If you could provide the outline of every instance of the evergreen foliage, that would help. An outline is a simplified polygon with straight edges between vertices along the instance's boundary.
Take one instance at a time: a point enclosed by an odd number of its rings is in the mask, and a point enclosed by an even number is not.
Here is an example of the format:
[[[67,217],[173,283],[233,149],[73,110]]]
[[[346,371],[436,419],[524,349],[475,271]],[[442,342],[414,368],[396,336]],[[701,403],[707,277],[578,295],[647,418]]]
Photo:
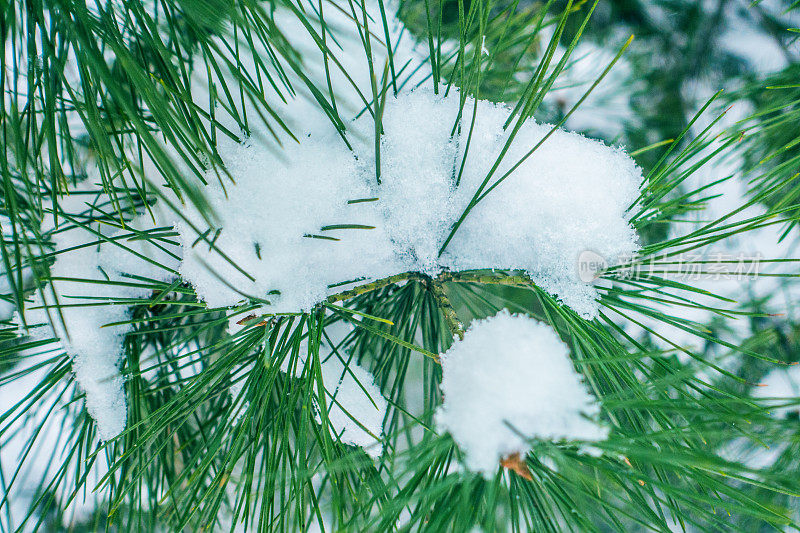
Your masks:
[[[435,531],[717,531],[795,530],[799,527],[800,391],[773,399],[756,385],[772,372],[788,372],[800,359],[800,328],[793,302],[797,274],[798,152],[797,18],[791,1],[777,8],[719,0],[711,10],[694,2],[435,0],[376,1],[381,17],[370,18],[360,0],[97,0],[19,0],[0,6],[2,143],[0,342],[0,531],[58,530]],[[163,250],[177,243],[180,235],[169,225],[141,232],[128,226],[133,217],[169,205],[175,213],[197,210],[209,229],[197,228],[198,241],[213,248],[216,217],[203,190],[209,174],[232,187],[219,140],[259,138],[279,152],[300,133],[282,102],[305,96],[326,115],[345,144],[355,134],[345,110],[357,107],[372,125],[377,153],[384,105],[412,77],[406,64],[372,64],[370,47],[385,46],[394,12],[420,47],[434,92],[459,94],[461,111],[471,97],[510,104],[509,130],[529,118],[571,128],[586,105],[601,111],[609,93],[630,103],[620,131],[586,133],[624,146],[644,171],[640,197],[629,213],[643,248],[630,262],[604,269],[598,282],[600,316],[587,320],[519,271],[412,272],[347,284],[308,312],[268,314],[256,297],[233,309],[208,307],[187,280],[150,277],[98,280],[109,297],[61,298],[48,312],[54,325],[67,308],[132,307],[120,365],[127,402],[127,426],[118,437],[102,442],[61,343],[24,336],[24,310],[49,284],[58,234],[74,228],[100,228],[80,248],[113,243],[108,228],[123,232],[117,240],[129,252],[138,239]],[[596,401],[609,436],[588,448],[581,441],[529,439],[530,452],[516,462],[504,462],[490,478],[463,469],[464,453],[435,421],[442,402],[440,357],[471,322],[506,310],[549,324],[566,345],[575,369]],[[368,369],[387,404],[379,453],[348,444],[328,413],[336,398],[323,379],[326,357],[338,357],[343,367]],[[308,76],[311,56],[333,70],[342,51],[324,17],[335,9],[347,15],[362,44],[371,79],[358,102],[338,102],[329,79]],[[767,240],[763,278],[776,283],[766,293],[737,284],[733,291],[679,276],[681,268],[712,275],[708,254],[730,244]],[[785,50],[784,66],[764,73],[725,47],[723,36],[734,15]],[[278,11],[292,17],[314,37],[315,50],[299,50],[275,19]],[[576,79],[580,62],[606,52],[590,79]],[[127,284],[145,292],[146,297],[115,298],[114,287]],[[725,117],[728,104],[751,106],[736,121]],[[735,198],[736,205],[713,209],[718,198]],[[772,297],[780,291],[789,303],[776,310]],[[265,218],[270,216],[270,197],[263,197]],[[686,94],[700,83],[711,90]],[[213,114],[234,118],[235,128]],[[558,97],[577,87],[578,97]]]

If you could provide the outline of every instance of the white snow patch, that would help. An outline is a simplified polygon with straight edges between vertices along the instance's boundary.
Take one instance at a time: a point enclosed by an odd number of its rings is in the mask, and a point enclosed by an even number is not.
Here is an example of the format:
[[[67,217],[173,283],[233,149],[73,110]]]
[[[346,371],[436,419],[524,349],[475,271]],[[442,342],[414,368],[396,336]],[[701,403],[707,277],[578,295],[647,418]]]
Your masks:
[[[35,292],[33,300],[24,311],[26,333],[36,340],[59,339],[65,351],[73,357],[73,369],[76,379],[86,395],[86,408],[97,423],[98,433],[102,440],[112,439],[124,429],[127,415],[124,382],[119,370],[124,336],[131,328],[130,324],[108,325],[129,319],[132,310],[125,300],[144,298],[153,290],[146,287],[106,284],[110,282],[137,283],[127,273],[163,282],[171,276],[170,271],[146,261],[141,256],[154,260],[169,268],[177,268],[177,259],[129,230],[119,230],[108,237],[126,248],[109,242],[97,243],[100,238],[79,226],[53,233],[56,257],[50,271],[51,281]],[[149,215],[142,215],[129,224],[129,228],[146,229]],[[24,322],[17,312],[16,320],[20,325]]]
[[[627,221],[626,209],[636,200],[642,172],[622,150],[558,129],[471,211],[441,256],[439,250],[505,146],[510,133],[502,127],[511,110],[479,100],[472,135],[468,138],[474,102],[468,97],[459,131],[451,135],[459,112],[459,95],[454,90],[449,97],[437,96],[424,87],[388,100],[383,119],[384,134],[380,140],[380,184],[376,172],[374,143],[354,136],[352,152],[346,148],[329,126],[278,153],[270,146],[230,143],[219,148],[236,185],[222,186],[210,172],[206,194],[219,217],[219,227],[208,233],[215,247],[198,242],[197,231],[176,220],[185,252],[181,272],[210,306],[233,306],[248,297],[266,299],[272,313],[306,311],[342,288],[329,286],[356,279],[373,279],[413,270],[433,275],[443,270],[507,269],[526,271],[532,280],[586,318],[597,316],[596,288],[578,279],[577,260],[582,251],[591,250],[611,262],[637,250],[637,235]],[[504,175],[551,131],[551,126],[528,121],[522,126],[490,183]],[[199,212],[186,211],[195,227],[205,227]],[[361,121],[352,125],[356,131],[372,126]],[[469,150],[461,172],[468,140]]]
[[[436,414],[436,426],[450,433],[465,454],[467,467],[489,478],[497,472],[500,459],[510,454],[527,452],[529,438],[560,440],[600,441],[606,438],[608,430],[593,419],[599,415],[599,405],[590,394],[570,361],[567,347],[550,327],[529,317],[511,314],[504,310],[493,317],[472,323],[462,340],[456,342],[442,357],[443,378],[441,386],[445,401]]]
[[[330,82],[351,150],[295,74],[288,72],[299,94],[274,108],[293,130],[299,142],[283,134],[280,148],[257,119],[252,119],[250,136],[242,145],[221,134],[217,148],[233,181],[210,170],[204,190],[220,220],[211,228],[191,207],[183,212],[190,222],[175,220],[185,250],[181,273],[211,307],[230,307],[252,297],[269,301],[265,311],[275,313],[307,311],[331,294],[347,288],[330,286],[357,279],[374,279],[411,270],[434,275],[445,268],[453,270],[499,268],[527,271],[532,280],[589,319],[597,314],[596,290],[577,278],[577,256],[588,249],[604,257],[609,264],[638,250],[636,234],[627,222],[626,208],[637,199],[642,172],[623,151],[559,129],[470,213],[441,257],[438,250],[503,149],[512,128],[503,129],[511,109],[479,100],[474,128],[470,134],[474,100],[467,97],[458,126],[460,93],[452,87],[447,97],[434,95],[426,46],[416,43],[397,19],[389,16],[387,30],[398,72],[398,97],[388,94],[382,119],[383,133],[380,139],[380,184],[376,167],[374,122],[358,94],[370,94],[371,76],[360,33],[350,16],[335,9],[325,11],[325,26],[341,47],[329,74],[315,40],[288,10],[276,10],[276,23],[303,57],[304,74],[323,88]],[[528,119],[494,174],[491,184],[514,165],[552,129]],[[199,106],[207,106],[208,80],[202,70],[193,78],[193,94]],[[233,60],[254,80],[262,62],[256,62],[245,53]],[[372,64],[383,64],[390,58],[385,45],[374,42]],[[214,110],[216,119],[235,132],[238,124],[220,107]],[[366,2],[367,15],[377,22],[383,17],[377,3]],[[267,86],[265,98],[278,103],[278,99]],[[247,116],[258,117],[258,113],[247,106]],[[372,202],[347,203],[374,197]],[[460,170],[469,143],[463,174]],[[342,224],[365,227],[343,229]]]

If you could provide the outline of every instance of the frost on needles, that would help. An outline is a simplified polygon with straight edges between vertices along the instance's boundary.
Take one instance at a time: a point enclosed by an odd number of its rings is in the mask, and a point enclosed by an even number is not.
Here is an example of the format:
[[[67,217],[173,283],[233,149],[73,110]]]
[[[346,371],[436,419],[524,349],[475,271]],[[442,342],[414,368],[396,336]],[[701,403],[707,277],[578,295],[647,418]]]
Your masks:
[[[454,88],[434,94],[427,60],[398,21],[389,19],[387,31],[399,70],[398,95],[387,95],[376,151],[374,120],[363,108],[362,96],[370,94],[370,73],[359,31],[351,18],[334,10],[325,16],[328,31],[337,31],[338,66],[328,73],[317,45],[293,14],[278,9],[274,18],[297,50],[304,52],[304,76],[329,81],[346,129],[340,132],[294,74],[296,96],[283,102],[266,86],[264,96],[292,129],[297,141],[284,134],[279,147],[255,119],[244,143],[219,134],[217,147],[227,173],[209,168],[200,191],[214,209],[213,226],[190,205],[181,205],[177,197],[168,198],[180,211],[171,212],[158,201],[152,218],[143,214],[136,219],[141,231],[173,226],[179,232],[178,245],[167,258],[179,264],[159,268],[128,250],[137,239],[122,239],[127,248],[107,243],[91,248],[58,243],[53,275],[81,264],[75,276],[93,280],[170,279],[176,270],[209,306],[229,308],[256,302],[262,314],[307,312],[333,294],[362,283],[409,271],[434,276],[444,270],[504,269],[524,272],[532,281],[585,318],[598,314],[597,289],[577,278],[577,256],[588,249],[611,263],[638,250],[637,235],[629,223],[627,209],[638,199],[641,171],[624,151],[587,138],[527,119],[507,146],[513,127],[503,127],[512,111],[508,107],[464,97]],[[69,339],[58,325],[53,329],[74,361],[77,380],[86,393],[88,410],[97,421],[102,439],[110,439],[125,427],[123,383],[116,371],[128,325],[99,328],[126,320],[125,299],[145,298],[147,291],[122,284],[72,286],[56,281],[53,288],[118,304],[47,317],[40,307],[57,305],[39,293],[26,324],[64,323]],[[508,177],[473,207],[441,254],[447,237],[502,153],[489,186],[508,173]],[[209,81],[203,72],[195,72],[192,93],[199,107],[207,106]],[[214,109],[217,122],[234,132],[237,124],[221,106]],[[230,63],[252,73],[256,63],[244,54]],[[373,43],[373,64],[383,65],[388,57],[384,48]],[[98,241],[97,236],[76,227],[73,238],[83,242]],[[108,269],[99,268],[110,251],[121,254]],[[149,181],[162,182],[154,167],[144,160]],[[51,338],[50,327],[30,328],[35,336]],[[366,6],[373,20],[381,20],[376,4]],[[247,116],[260,116],[254,102],[247,102]],[[549,134],[547,140],[526,157]]]

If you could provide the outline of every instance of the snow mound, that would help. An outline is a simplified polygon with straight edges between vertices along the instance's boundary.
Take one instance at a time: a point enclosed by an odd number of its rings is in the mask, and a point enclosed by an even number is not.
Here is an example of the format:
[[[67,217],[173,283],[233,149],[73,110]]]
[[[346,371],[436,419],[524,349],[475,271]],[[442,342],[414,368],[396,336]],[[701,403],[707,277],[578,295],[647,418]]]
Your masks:
[[[464,453],[467,467],[488,477],[495,475],[502,457],[528,451],[527,438],[558,440],[598,441],[606,438],[608,430],[593,420],[599,413],[599,406],[581,381],[570,360],[567,347],[550,327],[528,317],[510,314],[504,310],[493,317],[473,322],[462,340],[456,341],[442,357],[443,377],[441,387],[445,401],[436,414],[437,427],[450,433]]]
[[[557,130],[501,184],[475,206],[444,251],[439,255],[448,235],[508,142],[510,131],[502,128],[511,110],[479,100],[471,136],[473,100],[468,97],[458,129],[459,95],[455,90],[446,98],[422,88],[388,99],[383,120],[384,133],[380,139],[380,166],[376,163],[374,142],[353,140],[351,152],[330,128],[324,128],[277,153],[272,146],[233,143],[220,149],[235,185],[219,180],[209,171],[207,195],[219,218],[219,226],[208,231],[213,247],[198,241],[198,230],[176,220],[185,252],[181,273],[211,307],[233,306],[248,297],[267,300],[267,310],[275,313],[308,311],[351,280],[379,278],[408,271],[435,275],[444,270],[504,269],[524,271],[536,283],[588,319],[597,315],[596,288],[578,278],[578,255],[587,250],[611,262],[637,251],[637,235],[626,219],[626,210],[637,198],[642,172],[622,150],[561,130]],[[530,120],[523,124],[493,177],[503,176],[553,129]],[[204,227],[201,213],[190,213],[191,226]],[[362,120],[353,124],[353,130],[368,129]]]

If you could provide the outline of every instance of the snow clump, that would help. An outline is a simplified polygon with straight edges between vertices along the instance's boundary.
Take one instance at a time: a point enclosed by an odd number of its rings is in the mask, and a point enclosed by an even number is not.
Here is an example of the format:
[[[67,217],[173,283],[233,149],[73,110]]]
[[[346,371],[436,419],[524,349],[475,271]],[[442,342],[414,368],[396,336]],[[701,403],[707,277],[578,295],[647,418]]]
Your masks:
[[[26,325],[25,331],[34,340],[58,339],[66,353],[72,357],[75,378],[85,394],[87,411],[96,420],[99,437],[105,441],[117,436],[125,428],[127,415],[124,381],[118,367],[122,352],[124,337],[132,328],[131,323],[117,324],[129,320],[131,313],[130,300],[148,298],[153,289],[145,282],[139,282],[130,275],[157,281],[169,279],[177,269],[178,263],[175,247],[139,238],[135,230],[151,229],[150,214],[144,214],[127,224],[128,228],[117,230],[104,238],[80,227],[65,225],[65,229],[51,233],[57,259],[50,267],[50,282],[34,293],[33,301],[24,309],[24,320],[17,312],[15,322]],[[74,204],[75,200],[65,200],[64,204]]]
[[[462,340],[457,340],[442,357],[443,378],[441,387],[445,401],[436,414],[437,427],[450,433],[464,453],[466,467],[487,477],[495,476],[501,459],[514,454],[524,454],[529,448],[528,439],[599,441],[606,438],[608,430],[596,421],[600,406],[582,382],[569,357],[567,347],[550,327],[529,317],[514,315],[505,310],[492,317],[473,322]]]
[[[578,256],[588,250],[612,263],[637,251],[637,234],[627,220],[627,209],[636,201],[642,172],[624,151],[584,137],[529,120],[522,125],[493,175],[491,184],[504,174],[508,177],[473,208],[440,255],[446,239],[508,143],[511,131],[502,127],[511,110],[485,101],[476,102],[473,132],[469,133],[475,102],[468,98],[455,134],[451,134],[459,120],[459,94],[455,91],[446,98],[422,88],[387,100],[380,143],[379,174],[374,142],[354,136],[351,152],[331,127],[323,127],[280,152],[254,143],[221,145],[220,151],[236,184],[220,182],[210,170],[205,194],[220,219],[219,227],[212,232],[214,247],[199,243],[196,227],[204,227],[202,213],[186,210],[191,225],[176,221],[184,252],[181,274],[211,307],[235,306],[249,296],[268,300],[265,313],[306,312],[330,295],[348,288],[342,282],[380,278],[413,270],[434,276],[446,268],[452,271],[484,269],[518,270],[586,318],[593,318],[599,310],[596,288],[578,278]],[[354,122],[354,131],[373,125]]]

